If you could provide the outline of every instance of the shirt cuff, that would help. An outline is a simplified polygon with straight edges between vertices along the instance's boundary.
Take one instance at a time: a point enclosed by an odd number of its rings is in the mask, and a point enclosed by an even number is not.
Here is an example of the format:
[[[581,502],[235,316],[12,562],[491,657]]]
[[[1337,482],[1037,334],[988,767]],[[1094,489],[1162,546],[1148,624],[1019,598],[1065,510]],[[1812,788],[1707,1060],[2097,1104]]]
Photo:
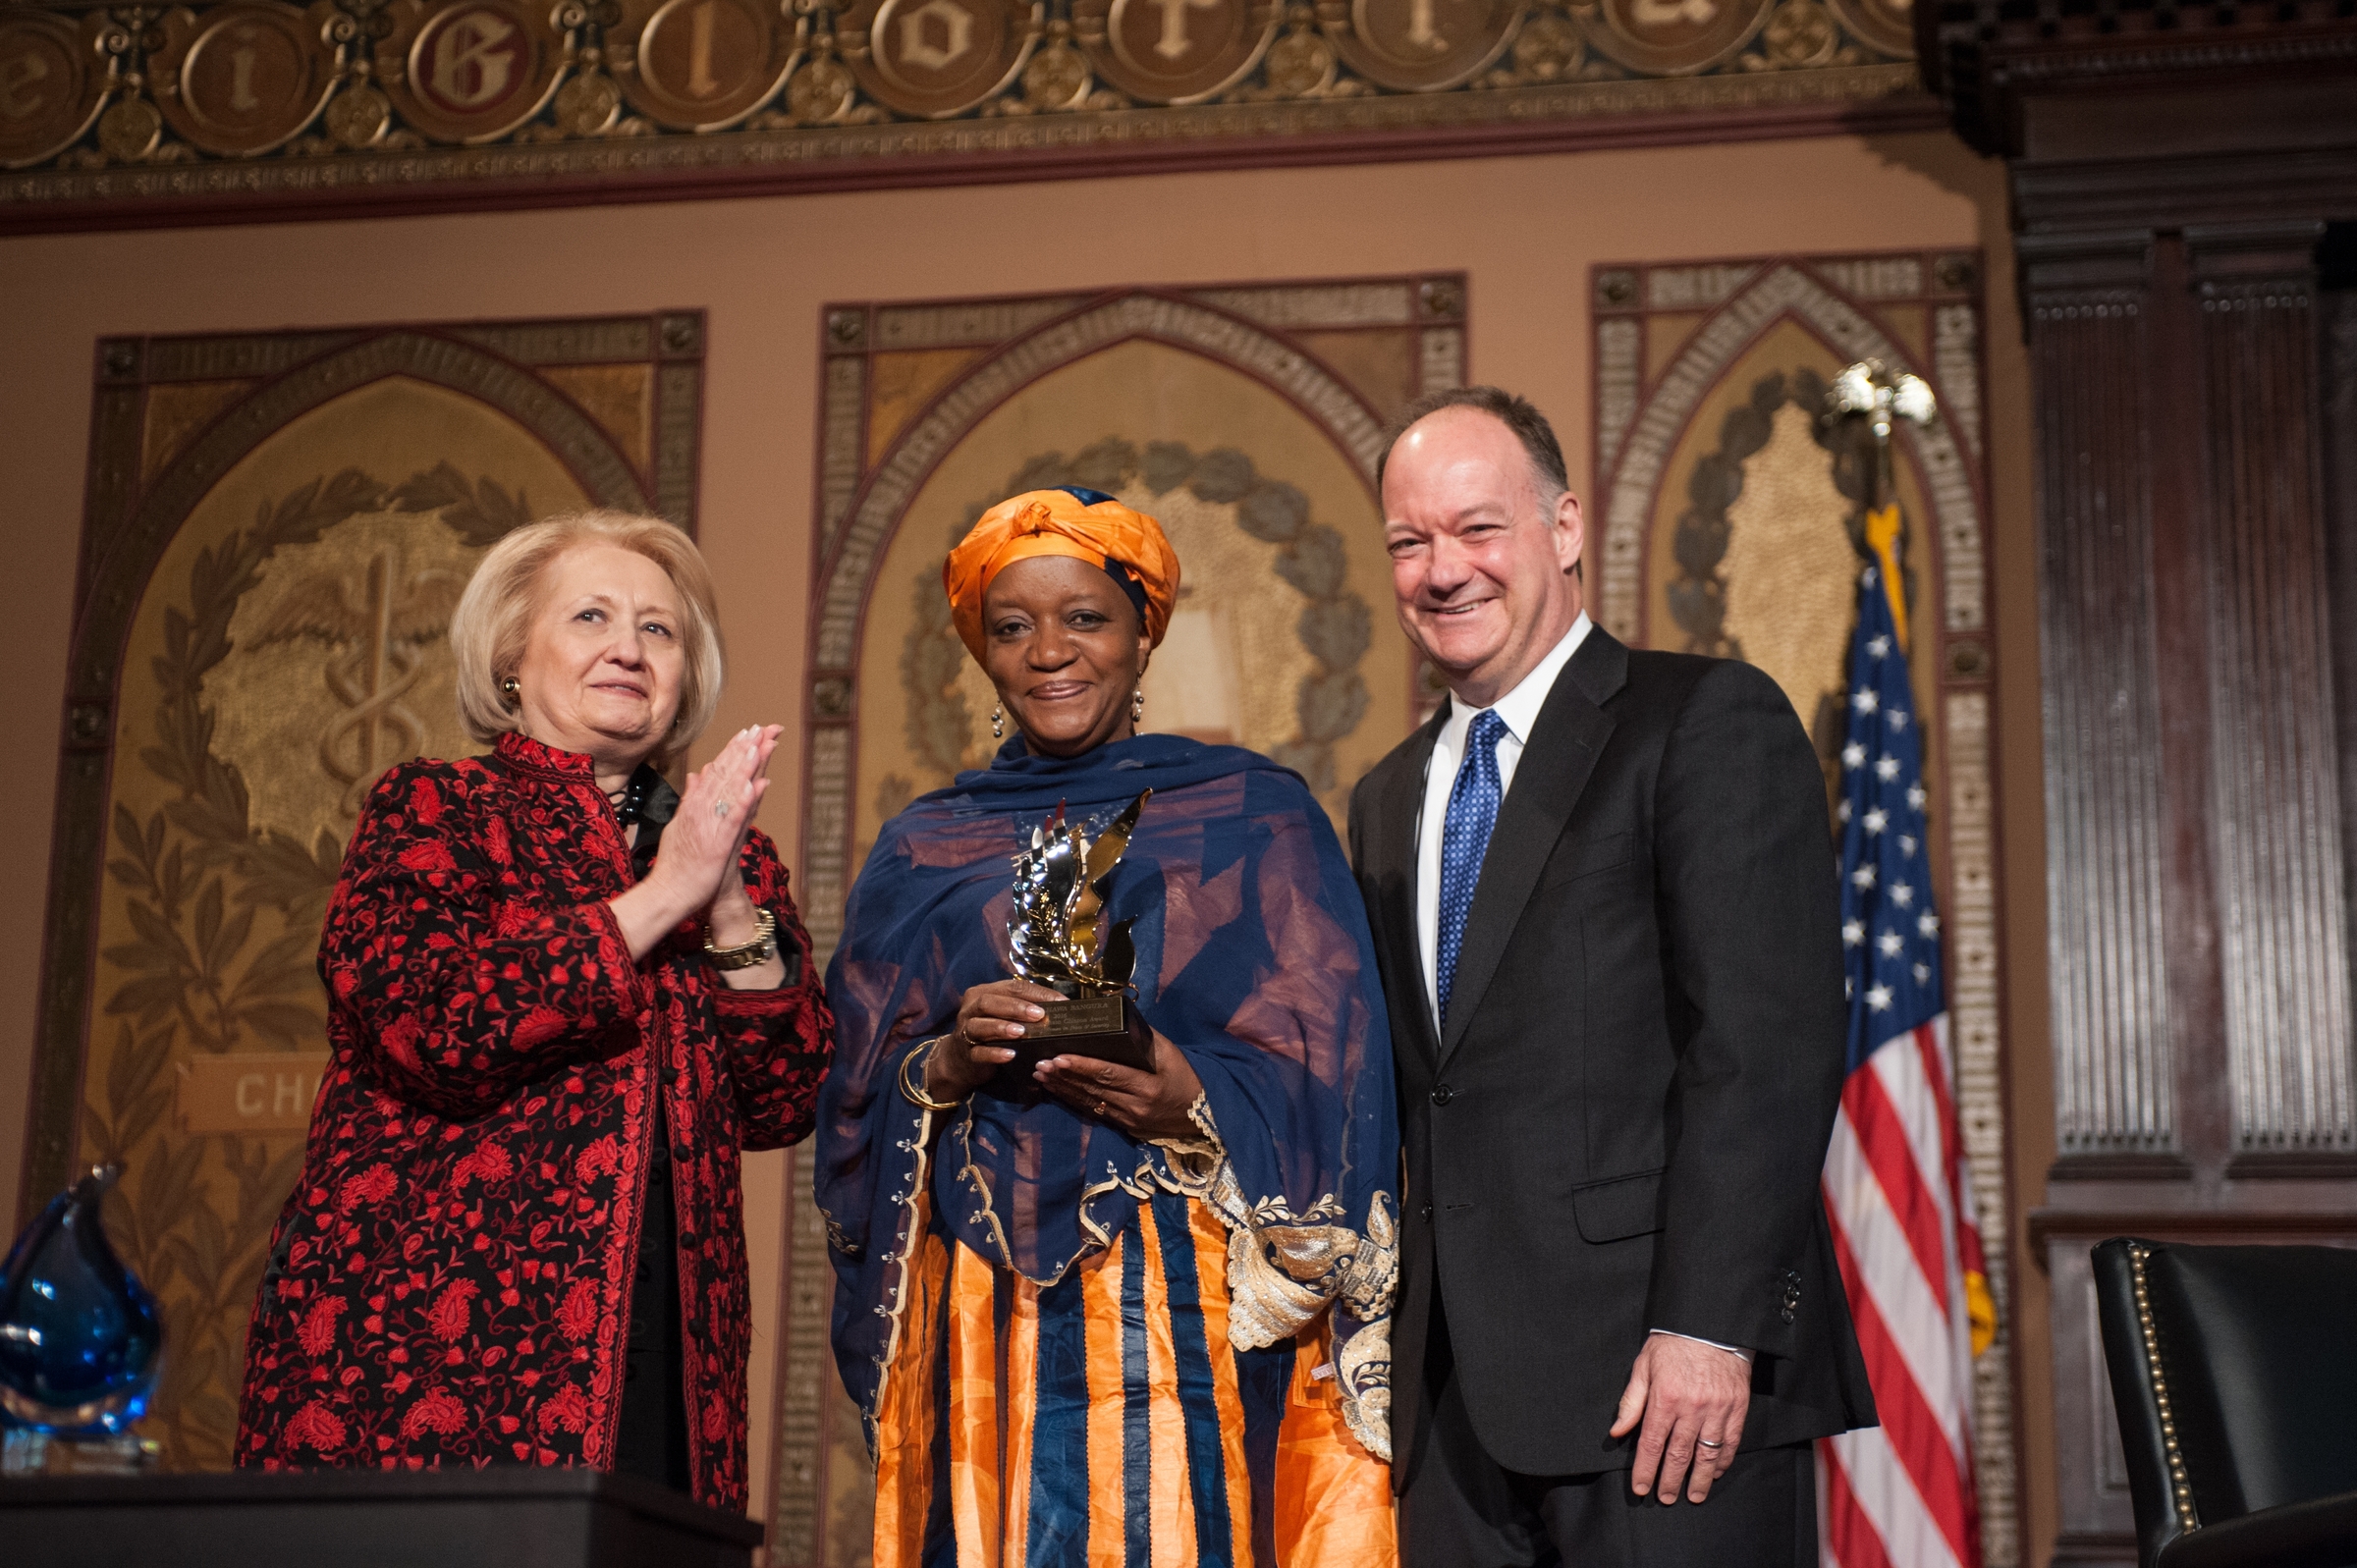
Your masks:
[[[1738,1356],[1748,1365],[1753,1359],[1754,1352],[1750,1349],[1724,1344],[1697,1336],[1660,1328],[1653,1328],[1648,1333],[1675,1337],[1711,1346]]]

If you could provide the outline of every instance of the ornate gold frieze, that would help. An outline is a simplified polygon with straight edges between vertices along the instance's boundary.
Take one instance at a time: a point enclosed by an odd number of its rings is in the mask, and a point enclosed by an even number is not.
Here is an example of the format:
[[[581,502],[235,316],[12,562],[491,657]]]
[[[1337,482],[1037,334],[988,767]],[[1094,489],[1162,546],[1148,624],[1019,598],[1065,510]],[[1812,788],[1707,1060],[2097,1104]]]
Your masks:
[[[463,183],[602,186],[695,173],[723,188],[804,174],[842,181],[867,160],[1190,153],[1304,135],[1490,130],[1510,135],[1615,116],[1820,107],[1920,97],[1903,31],[1887,0],[232,0],[170,7],[0,3],[0,223],[36,221],[78,203],[292,200]]]

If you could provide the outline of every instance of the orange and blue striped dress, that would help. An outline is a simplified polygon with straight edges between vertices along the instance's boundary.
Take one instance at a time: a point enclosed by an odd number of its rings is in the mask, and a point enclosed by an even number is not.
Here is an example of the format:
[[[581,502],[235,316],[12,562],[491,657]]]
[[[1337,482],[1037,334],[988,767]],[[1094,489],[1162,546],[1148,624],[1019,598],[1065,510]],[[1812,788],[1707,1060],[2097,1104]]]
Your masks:
[[[876,1568],[1288,1568],[1323,1564],[1382,1568],[1397,1561],[1389,1471],[1346,1428],[1323,1323],[1277,1347],[1237,1352],[1229,1341],[1228,1232],[1208,1202],[1166,1191],[1137,1203],[1108,1247],[1043,1287],[990,1262],[929,1224],[909,1264],[900,1331],[877,1410]]]
[[[1068,760],[1029,755],[1014,740],[991,765],[915,801],[885,825],[849,898],[826,988],[837,1021],[837,1056],[820,1098],[815,1187],[837,1278],[831,1337],[846,1389],[862,1410],[878,1463],[876,1568],[1388,1568],[1396,1559],[1389,1469],[1390,1315],[1398,1271],[1398,1134],[1386,1011],[1361,900],[1327,815],[1299,777],[1247,750],[1144,734]],[[1191,1138],[1148,1139],[1045,1095],[992,1083],[945,1110],[906,1092],[906,1070],[954,1023],[961,996],[1010,973],[1011,860],[1049,824],[1111,822],[1152,791],[1119,862],[1098,880],[1103,921],[1134,938],[1134,1005],[1200,1080]]]

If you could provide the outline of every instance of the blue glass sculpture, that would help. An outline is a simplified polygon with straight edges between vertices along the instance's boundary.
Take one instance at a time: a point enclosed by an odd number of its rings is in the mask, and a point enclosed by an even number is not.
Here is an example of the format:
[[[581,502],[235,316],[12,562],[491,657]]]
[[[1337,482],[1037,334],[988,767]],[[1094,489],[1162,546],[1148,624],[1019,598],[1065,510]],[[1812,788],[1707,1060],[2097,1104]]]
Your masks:
[[[157,1303],[114,1254],[100,1222],[100,1202],[121,1172],[110,1165],[95,1167],[52,1201],[16,1242],[0,1271],[0,1411],[7,1424],[65,1438],[102,1438],[123,1433],[144,1413],[159,1366],[163,1326]]]

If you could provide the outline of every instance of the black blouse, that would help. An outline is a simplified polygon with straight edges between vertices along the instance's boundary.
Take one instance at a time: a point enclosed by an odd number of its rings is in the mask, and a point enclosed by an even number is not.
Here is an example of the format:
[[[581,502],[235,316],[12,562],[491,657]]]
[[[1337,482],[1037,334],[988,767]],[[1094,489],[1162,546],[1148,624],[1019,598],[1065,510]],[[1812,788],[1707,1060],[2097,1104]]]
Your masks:
[[[692,1490],[685,1404],[675,1199],[671,1176],[671,1131],[661,1096],[655,1098],[658,1107],[628,1333],[624,1394],[618,1420],[615,1471],[649,1478],[686,1494]],[[630,853],[633,878],[642,881],[651,870],[662,833],[678,807],[679,795],[651,766],[643,764],[634,773],[616,810],[623,827],[638,826]]]

